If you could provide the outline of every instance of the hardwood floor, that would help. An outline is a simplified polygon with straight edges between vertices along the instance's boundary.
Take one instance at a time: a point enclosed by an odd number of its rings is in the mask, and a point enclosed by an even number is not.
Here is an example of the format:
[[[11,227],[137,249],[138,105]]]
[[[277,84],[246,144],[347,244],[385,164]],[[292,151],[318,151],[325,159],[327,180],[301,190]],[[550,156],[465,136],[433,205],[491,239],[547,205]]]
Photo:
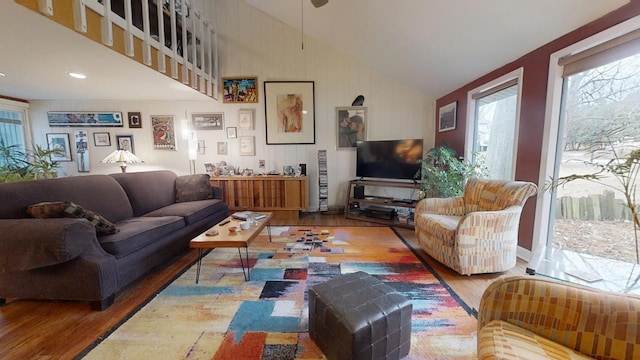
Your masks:
[[[88,303],[71,301],[43,301],[21,300],[10,301],[0,308],[0,359],[72,359],[81,354],[83,350],[101,337],[110,329],[125,319],[128,314],[150,297],[159,289],[196,260],[198,253],[194,250],[186,253],[169,264],[141,279],[125,289],[117,296],[114,304],[104,311],[92,311]],[[520,260],[514,270],[500,274],[462,276],[441,265],[418,250],[421,254],[438,274],[469,307],[477,310],[483,290],[492,282],[501,277],[525,274],[526,263]],[[273,225],[359,226],[382,226],[379,224],[346,219],[341,215],[327,215],[316,213],[306,213],[298,220],[272,220]],[[413,229],[395,228],[397,232],[416,248],[418,249]]]

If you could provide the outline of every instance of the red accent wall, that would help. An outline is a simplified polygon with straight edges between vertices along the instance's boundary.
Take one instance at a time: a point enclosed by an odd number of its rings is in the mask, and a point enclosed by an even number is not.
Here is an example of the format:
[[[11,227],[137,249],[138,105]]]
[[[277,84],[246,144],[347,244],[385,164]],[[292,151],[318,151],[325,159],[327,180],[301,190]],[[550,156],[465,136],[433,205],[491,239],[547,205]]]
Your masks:
[[[519,68],[523,68],[521,108],[519,131],[519,140],[517,147],[516,180],[523,180],[538,183],[542,148],[549,64],[550,55],[555,52],[636,16],[640,15],[640,0],[631,0],[630,3],[537,49],[510,63],[436,100],[436,109],[457,100],[457,125],[456,130],[435,134],[435,145],[445,142],[460,154],[464,154],[464,146],[466,126],[467,100],[468,92],[495,79]],[[519,245],[531,251],[532,246],[535,211],[535,198],[530,198],[527,202],[522,214],[519,236]]]

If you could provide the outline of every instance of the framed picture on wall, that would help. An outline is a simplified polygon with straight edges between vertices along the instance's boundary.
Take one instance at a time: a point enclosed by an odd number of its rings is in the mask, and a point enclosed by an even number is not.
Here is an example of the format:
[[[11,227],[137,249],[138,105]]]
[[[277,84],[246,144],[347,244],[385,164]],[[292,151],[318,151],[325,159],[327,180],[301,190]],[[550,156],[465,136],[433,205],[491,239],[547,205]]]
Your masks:
[[[55,161],[62,162],[72,161],[70,145],[69,134],[65,133],[48,133],[46,135],[48,147],[49,150],[57,150],[56,153],[51,154],[51,160]]]
[[[237,128],[235,127],[227,127],[226,132],[227,130],[227,138],[231,139],[232,138],[237,138]]]
[[[141,116],[141,112],[128,112],[128,122],[129,128],[142,128]]]
[[[454,102],[447,105],[443,106],[439,109],[438,122],[438,131],[443,132],[453,130],[456,128],[456,114],[457,102]]]
[[[340,150],[348,149],[355,150],[357,141],[366,141],[367,107],[337,107],[336,112],[337,149]]]
[[[47,115],[49,126],[54,127],[122,127],[123,125],[122,112],[89,112],[67,111],[49,111]]]
[[[153,136],[153,146],[154,150],[177,150],[176,145],[175,133],[174,116],[170,115],[151,115],[151,124]]]
[[[288,144],[315,144],[315,116],[314,81],[264,81],[266,140],[267,145]]]
[[[251,156],[255,155],[255,137],[253,136],[241,136],[240,138],[239,136],[240,154],[242,156]]]
[[[222,79],[223,99],[223,103],[258,103],[258,89],[257,91],[258,82],[257,77],[227,77]]]
[[[111,146],[110,133],[108,132],[96,132],[94,133],[93,134],[94,140],[94,144],[96,147],[107,146]]]
[[[224,113],[193,113],[192,116],[192,124],[194,129],[199,130],[224,130]]]
[[[117,149],[120,150],[124,150],[128,151],[132,153],[135,153],[134,149],[133,136],[134,135],[116,135],[116,139]]]
[[[239,110],[238,111],[238,128],[245,130],[254,130],[254,110],[252,109],[241,109]]]
[[[228,152],[227,147],[227,142],[217,142],[217,154],[220,155],[227,155]]]

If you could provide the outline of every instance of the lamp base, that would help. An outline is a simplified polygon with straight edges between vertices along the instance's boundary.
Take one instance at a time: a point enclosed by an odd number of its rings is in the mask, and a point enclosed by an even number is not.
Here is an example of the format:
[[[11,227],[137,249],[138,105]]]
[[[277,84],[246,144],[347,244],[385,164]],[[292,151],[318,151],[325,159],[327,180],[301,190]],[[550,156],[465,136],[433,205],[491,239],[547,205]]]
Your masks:
[[[120,166],[122,171],[122,173],[126,173],[126,168],[127,168],[126,164],[124,164]]]

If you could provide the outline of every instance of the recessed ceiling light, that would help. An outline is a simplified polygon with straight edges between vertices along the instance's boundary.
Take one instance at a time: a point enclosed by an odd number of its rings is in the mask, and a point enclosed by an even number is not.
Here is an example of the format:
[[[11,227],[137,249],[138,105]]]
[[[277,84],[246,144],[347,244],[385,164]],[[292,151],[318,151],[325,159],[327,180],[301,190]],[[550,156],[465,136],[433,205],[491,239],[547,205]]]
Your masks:
[[[0,72],[0,77],[5,77],[6,75],[5,74]]]
[[[67,72],[68,75],[74,78],[79,79],[85,79],[86,77],[86,75],[82,73],[71,72]]]

